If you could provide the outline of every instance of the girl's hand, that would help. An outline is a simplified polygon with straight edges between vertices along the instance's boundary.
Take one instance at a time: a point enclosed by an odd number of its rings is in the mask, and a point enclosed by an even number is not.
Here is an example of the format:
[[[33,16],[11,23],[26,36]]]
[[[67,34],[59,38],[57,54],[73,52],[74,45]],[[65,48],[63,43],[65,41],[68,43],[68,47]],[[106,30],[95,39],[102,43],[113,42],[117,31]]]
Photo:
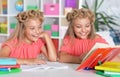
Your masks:
[[[18,59],[18,63],[21,64],[32,64],[30,65],[35,64],[45,64],[47,63],[43,60],[39,59]]]
[[[48,33],[43,31],[43,33],[42,31],[39,37],[45,39],[47,37],[49,37]]]
[[[52,61],[56,61],[57,55],[55,47],[53,42],[52,39],[48,33],[43,31],[42,33],[41,31],[40,38],[42,38],[45,43],[45,44],[41,49],[42,53],[48,58],[48,60]]]
[[[88,52],[85,52],[83,53],[79,56],[80,61],[81,60],[82,61],[84,57],[85,57]]]

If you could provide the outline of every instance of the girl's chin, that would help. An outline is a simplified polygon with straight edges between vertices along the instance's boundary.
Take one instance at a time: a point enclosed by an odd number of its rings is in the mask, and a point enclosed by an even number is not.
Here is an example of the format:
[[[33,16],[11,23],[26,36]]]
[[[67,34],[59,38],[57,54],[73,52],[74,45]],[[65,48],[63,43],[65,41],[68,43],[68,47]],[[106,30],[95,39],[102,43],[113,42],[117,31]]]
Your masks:
[[[36,38],[34,39],[32,40],[35,41],[36,41],[40,38]]]
[[[77,38],[83,39],[87,39],[87,37],[79,37]]]
[[[33,41],[35,42],[39,39],[35,39]]]

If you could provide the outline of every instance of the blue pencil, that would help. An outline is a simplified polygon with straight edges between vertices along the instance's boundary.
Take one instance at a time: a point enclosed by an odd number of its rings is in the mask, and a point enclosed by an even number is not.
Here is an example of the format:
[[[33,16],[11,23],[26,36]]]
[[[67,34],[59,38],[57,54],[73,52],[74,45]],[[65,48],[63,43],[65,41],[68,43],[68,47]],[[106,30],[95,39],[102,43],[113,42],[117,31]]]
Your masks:
[[[8,68],[0,68],[0,71],[10,71],[12,69]]]

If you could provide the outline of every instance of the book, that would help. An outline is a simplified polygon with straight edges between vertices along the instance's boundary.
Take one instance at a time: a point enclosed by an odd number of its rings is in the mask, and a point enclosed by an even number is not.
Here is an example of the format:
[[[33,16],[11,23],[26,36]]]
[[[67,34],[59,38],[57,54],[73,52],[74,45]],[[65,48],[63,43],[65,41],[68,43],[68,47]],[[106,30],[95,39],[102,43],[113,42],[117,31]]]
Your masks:
[[[120,75],[118,74],[106,74],[105,71],[97,70],[96,69],[95,73],[101,75],[105,77],[120,77]]]
[[[17,64],[16,58],[0,58],[0,65],[16,65],[16,62]]]
[[[0,71],[0,74],[4,74],[17,73],[21,71],[21,69],[19,68],[12,68],[9,70]]]
[[[98,48],[105,48],[112,47],[110,45],[103,43],[96,43],[87,54],[83,59],[82,62],[86,60],[86,57],[87,59],[90,55],[91,54]]]
[[[47,62],[47,64],[35,65],[21,65],[22,72],[23,71],[34,71],[41,70],[42,68],[42,70],[55,69],[67,69],[69,67],[67,65],[57,62]]]
[[[20,68],[20,64],[15,64],[17,65],[0,65],[0,68]]]
[[[104,63],[98,66],[95,66],[96,71],[97,70],[100,70],[112,72],[119,72],[120,74],[120,62],[104,62]]]
[[[108,71],[104,71],[104,74],[115,75],[119,75],[120,77],[120,72],[114,72]]]
[[[96,67],[96,65],[104,63],[105,61],[109,61],[114,58],[114,57],[120,53],[120,47],[114,47],[116,46],[112,47],[110,45],[101,43],[96,43],[93,47],[93,49],[92,47],[88,54],[84,57],[81,63],[81,64],[75,69],[79,71],[79,70],[87,68],[94,68],[95,65]]]

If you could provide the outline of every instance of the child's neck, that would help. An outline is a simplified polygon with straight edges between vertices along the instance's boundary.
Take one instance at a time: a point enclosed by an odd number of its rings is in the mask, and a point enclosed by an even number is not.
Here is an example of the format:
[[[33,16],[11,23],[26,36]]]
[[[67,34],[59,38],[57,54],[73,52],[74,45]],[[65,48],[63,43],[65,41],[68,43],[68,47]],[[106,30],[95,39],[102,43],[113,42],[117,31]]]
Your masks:
[[[28,44],[32,44],[34,42],[27,39],[25,39],[22,41]]]

